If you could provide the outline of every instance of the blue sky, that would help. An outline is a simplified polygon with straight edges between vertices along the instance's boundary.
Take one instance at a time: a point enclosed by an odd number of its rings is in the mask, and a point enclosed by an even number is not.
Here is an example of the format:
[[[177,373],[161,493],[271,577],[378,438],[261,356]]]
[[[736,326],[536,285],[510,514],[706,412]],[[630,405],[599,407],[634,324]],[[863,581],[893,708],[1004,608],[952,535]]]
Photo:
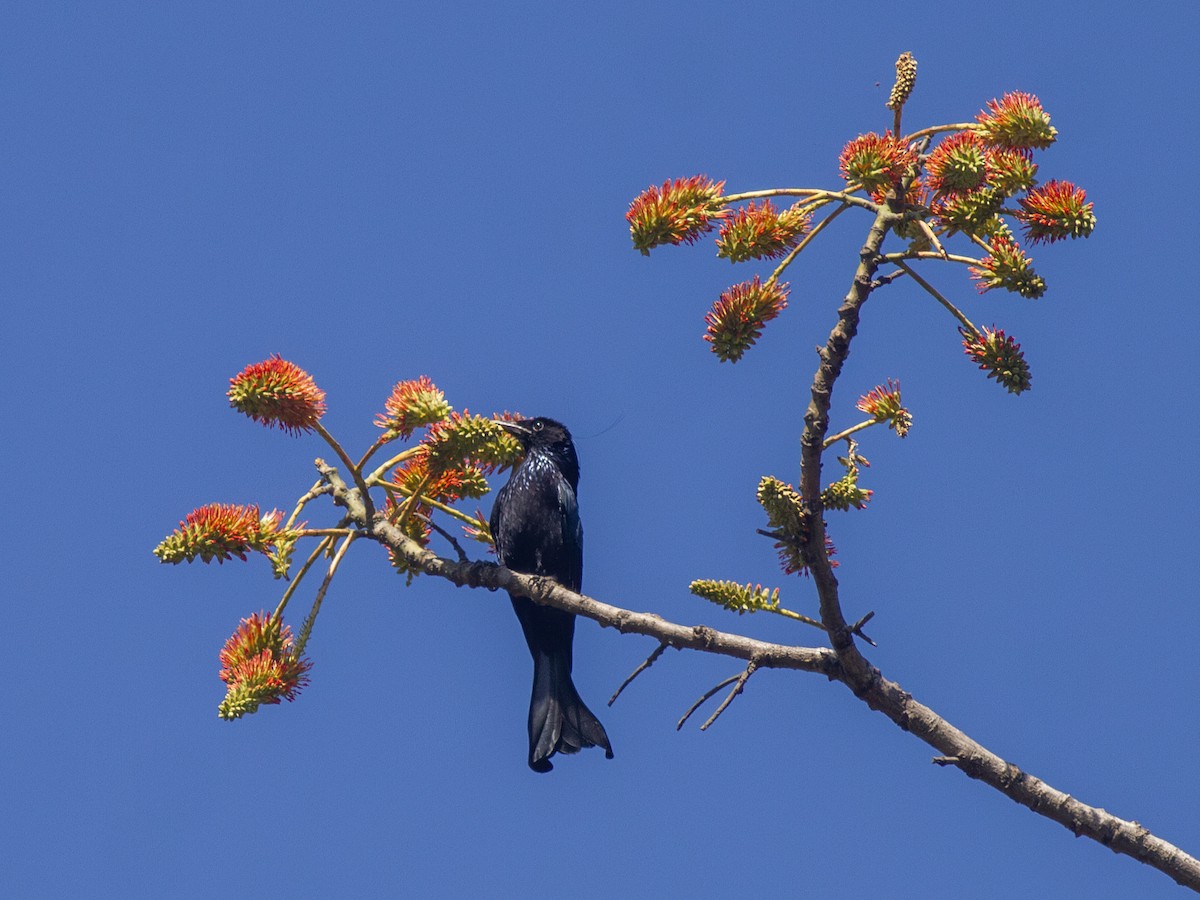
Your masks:
[[[355,546],[332,588],[310,647],[314,682],[297,701],[232,724],[218,721],[217,650],[240,618],[279,599],[266,563],[162,567],[149,551],[192,507],[217,500],[286,508],[311,484],[320,441],[268,432],[226,408],[228,377],[275,351],[303,366],[329,394],[325,424],[351,448],[365,448],[393,382],[427,373],[459,409],[551,415],[569,423],[581,454],[586,593],[631,608],[795,644],[815,640],[802,626],[725,613],[687,594],[700,576],[780,585],[785,606],[812,613],[812,585],[778,572],[753,493],[761,474],[795,480],[806,387],[868,222],[846,214],[790,270],[791,306],[738,366],[719,365],[701,340],[704,312],[722,289],[762,268],[732,268],[706,245],[635,254],[622,214],[647,184],[703,171],[739,190],[837,185],[836,155],[847,138],[891,123],[884,105],[897,53],[912,49],[921,67],[907,126],[964,120],[1008,89],[1037,92],[1061,134],[1040,172],[1084,185],[1100,219],[1095,236],[1034,254],[1051,290],[1041,301],[975,291],[958,268],[923,270],[977,322],[1015,333],[1033,366],[1033,391],[1010,397],[963,357],[951,318],[909,283],[873,296],[834,402],[834,426],[853,424],[853,399],[887,377],[899,378],[916,424],[907,440],[868,431],[870,510],[831,518],[848,616],[875,609],[873,663],[977,740],[1061,789],[1200,853],[1194,756],[1200,731],[1195,590],[1194,339],[1200,320],[1181,258],[1189,243],[1195,13],[1143,4],[1137,12],[1062,4],[959,4],[953,16],[868,5],[840,15],[777,4],[373,4],[10,3],[0,14],[0,144],[3,154],[0,282],[9,326],[0,333],[9,500],[3,524],[5,704],[1,892],[8,896],[712,896],[801,892],[833,897],[1178,896],[1170,880],[1038,817],[959,773],[930,765],[932,751],[825,680],[764,671],[709,732],[673,724],[697,696],[738,669],[728,660],[670,652],[609,710],[602,702],[654,644],[579,623],[575,680],[613,739],[616,759],[586,753],[540,778],[524,767],[529,661],[506,598],[425,579],[406,589],[375,546]]]

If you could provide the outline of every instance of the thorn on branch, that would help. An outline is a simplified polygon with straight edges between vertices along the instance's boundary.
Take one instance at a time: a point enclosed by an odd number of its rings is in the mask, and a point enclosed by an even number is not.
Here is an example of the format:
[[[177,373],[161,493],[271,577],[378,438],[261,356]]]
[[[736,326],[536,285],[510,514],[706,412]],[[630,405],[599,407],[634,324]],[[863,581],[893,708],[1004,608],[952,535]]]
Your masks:
[[[611,707],[619,696],[630,683],[640,674],[651,666],[662,654],[670,645],[663,641],[623,682],[614,693],[606,704]]]
[[[875,616],[875,611],[871,611],[851,626],[850,630],[852,634],[861,638],[873,647],[878,647],[877,643],[865,634],[862,630],[863,626]]]
[[[961,760],[956,756],[941,756],[932,758],[931,762],[939,766],[945,767],[946,766],[958,765]]]

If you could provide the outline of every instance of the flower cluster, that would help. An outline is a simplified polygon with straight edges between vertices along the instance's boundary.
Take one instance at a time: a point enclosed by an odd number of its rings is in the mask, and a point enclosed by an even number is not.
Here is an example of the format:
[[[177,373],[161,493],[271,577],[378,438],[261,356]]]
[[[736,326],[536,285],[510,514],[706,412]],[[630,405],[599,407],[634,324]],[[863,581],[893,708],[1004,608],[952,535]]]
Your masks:
[[[398,382],[394,387],[391,395],[385,403],[385,413],[377,416],[375,423],[378,427],[385,429],[388,435],[409,438],[417,428],[439,422],[447,418],[453,412],[450,404],[446,402],[444,393],[435,386],[427,376],[421,376],[417,379]]]
[[[925,166],[926,179],[929,187],[939,193],[970,191],[980,188],[987,182],[989,174],[989,162],[987,150],[981,138],[973,132],[965,131],[956,133],[945,139],[930,153]]]
[[[960,328],[965,353],[977,363],[980,369],[987,372],[989,379],[995,379],[1011,393],[1019,394],[1031,387],[1031,373],[1019,344],[1001,329],[985,328],[979,333]]]
[[[260,612],[242,620],[236,631],[226,642],[220,653],[220,678],[227,684],[227,693],[218,710],[220,718],[232,720],[254,712],[263,704],[277,704],[286,698],[290,703],[308,682],[307,674],[312,665],[296,651],[290,627],[284,626],[278,618]]]
[[[785,573],[801,572],[807,575],[808,567],[803,558],[801,549],[809,534],[808,516],[804,510],[800,494],[790,485],[770,476],[764,476],[760,481],[755,497],[767,513],[771,537],[776,539],[775,547],[779,554],[780,563]],[[826,533],[825,548],[828,556],[832,557],[837,551]],[[839,563],[831,560],[830,565],[835,568]]]
[[[932,205],[932,209],[939,222],[947,228],[950,234],[960,231],[971,234],[988,236],[1005,231],[1007,227],[998,214],[1005,198],[1002,192],[989,185],[977,190],[964,192],[952,192],[938,197]]]
[[[821,497],[823,508],[844,511],[851,509],[865,509],[874,492],[870,490],[859,487],[858,482],[860,467],[870,467],[869,461],[858,453],[857,444],[851,439],[849,451],[845,457],[838,457],[838,462],[845,467],[846,473],[842,478],[830,484],[822,492]]]
[[[1031,299],[1039,298],[1046,292],[1045,280],[1034,271],[1031,260],[1016,241],[1005,234],[994,236],[990,242],[991,253],[980,260],[978,265],[969,267],[970,274],[978,281],[977,287],[980,293],[997,288],[1001,288]]]
[[[754,259],[776,259],[784,256],[797,245],[810,226],[812,213],[804,210],[799,203],[784,211],[777,211],[768,198],[759,206],[753,201],[738,210],[722,224],[717,241],[718,257],[728,258],[733,263]]]
[[[721,195],[725,182],[715,182],[702,174],[690,178],[665,181],[661,187],[651,186],[635,198],[626,214],[634,247],[646,256],[653,247],[668,244],[693,243],[712,229],[714,222],[728,217],[729,211],[721,207]]]
[[[427,456],[423,455],[410,459],[393,471],[391,481],[402,494],[409,496],[417,492],[426,497],[449,503],[466,498],[480,498],[489,492],[489,486],[482,468],[477,463],[465,461],[456,467],[431,470]]]
[[[827,509],[834,509],[842,511],[847,511],[852,508],[857,509],[865,509],[873,494],[873,490],[860,488],[857,482],[859,472],[857,467],[850,467],[845,475],[837,481],[833,482],[825,488],[821,495],[823,506]]]
[[[723,292],[705,318],[707,327],[704,339],[712,344],[712,350],[720,361],[737,362],[748,348],[760,338],[764,324],[776,317],[787,307],[788,284],[780,285],[770,281],[762,283],[757,275],[750,281],[735,285]]]
[[[1009,148],[986,147],[988,183],[1007,197],[1031,189],[1036,182],[1038,167],[1027,152]]]
[[[443,473],[450,469],[462,470],[472,466],[476,467],[484,474],[501,472],[517,463],[523,452],[518,441],[497,424],[495,420],[472,414],[464,409],[462,413],[453,413],[445,419],[432,425],[422,443],[426,447],[429,470],[435,473]]]
[[[289,433],[296,434],[312,430],[326,411],[324,392],[317,387],[311,376],[299,367],[276,354],[266,360],[249,366],[231,379],[227,395],[232,407],[268,427],[277,426]]]
[[[740,585],[734,582],[703,579],[692,581],[689,587],[691,593],[715,603],[729,610],[742,614],[749,612],[778,610],[779,604],[779,589],[769,590],[757,584]]]
[[[856,405],[858,409],[870,415],[878,422],[887,422],[889,427],[894,429],[899,437],[905,438],[912,424],[912,414],[902,405],[900,383],[889,378],[886,385],[879,385],[858,399]]]
[[[1022,92],[1009,92],[998,101],[994,99],[987,102],[988,109],[978,113],[975,129],[989,145],[1027,151],[1046,148],[1056,141],[1057,131],[1050,124],[1050,117],[1042,107],[1039,99],[1034,95]]]
[[[846,144],[839,158],[839,166],[843,176],[849,182],[856,182],[872,194],[890,189],[899,184],[917,160],[915,152],[888,131],[882,136],[872,132],[857,137]]]
[[[276,510],[261,516],[257,505],[218,504],[213,503],[198,508],[189,513],[174,532],[162,541],[152,552],[164,563],[193,562],[197,557],[207,564],[215,559],[221,563],[236,556],[244,561],[250,551],[268,553],[277,545],[287,541],[288,533],[279,529],[283,514]]]
[[[1086,192],[1067,181],[1052,180],[1046,184],[1029,192],[1027,196],[1020,200],[1021,211],[1018,216],[1024,224],[1029,238],[1034,243],[1044,242],[1051,243],[1061,239],[1087,237],[1095,227],[1096,219],[1093,210],[1094,204],[1086,200]]]

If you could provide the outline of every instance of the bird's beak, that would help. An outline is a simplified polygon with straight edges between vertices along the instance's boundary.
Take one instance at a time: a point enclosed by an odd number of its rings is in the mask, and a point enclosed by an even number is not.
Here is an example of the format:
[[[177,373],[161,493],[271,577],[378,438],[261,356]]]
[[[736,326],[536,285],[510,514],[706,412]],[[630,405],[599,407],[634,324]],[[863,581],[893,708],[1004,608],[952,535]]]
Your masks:
[[[501,428],[513,436],[519,439],[529,435],[531,431],[528,425],[523,421],[494,420]]]

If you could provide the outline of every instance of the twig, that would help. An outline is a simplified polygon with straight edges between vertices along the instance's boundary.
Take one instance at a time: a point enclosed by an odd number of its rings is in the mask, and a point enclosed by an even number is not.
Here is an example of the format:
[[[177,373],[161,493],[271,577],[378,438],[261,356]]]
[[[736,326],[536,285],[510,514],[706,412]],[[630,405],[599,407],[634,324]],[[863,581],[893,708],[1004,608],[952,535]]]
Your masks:
[[[953,304],[948,300],[931,284],[919,275],[915,270],[902,260],[896,259],[891,261],[906,272],[911,278],[931,295],[964,325],[966,329],[975,335],[980,335],[979,329]]]
[[[362,495],[369,512],[374,513],[373,502],[369,490],[360,470],[352,461],[340,444],[320,422],[316,421],[312,423],[314,429],[336,453],[349,472],[356,486]]]
[[[851,435],[874,425],[880,424],[888,420],[882,419],[871,418],[853,426],[825,439],[823,443],[823,448],[827,448],[840,440],[848,438]]]
[[[336,551],[331,561],[325,577],[316,594],[313,605],[308,616],[303,624],[295,645],[294,655],[297,659],[302,655],[311,633],[315,620],[323,602],[324,597],[340,563],[350,545],[359,535],[356,531],[346,537]]]
[[[611,707],[627,686],[640,674],[647,669],[659,658],[669,645],[668,643],[662,642],[622,683],[608,701],[607,705]]]
[[[333,537],[327,536],[322,538],[286,589],[273,615],[275,619],[280,619],[291,597],[307,572],[320,556],[324,554],[333,543]]]
[[[322,480],[315,483],[313,487],[298,499],[295,508],[281,530],[290,530],[306,504],[317,497],[330,492],[330,485]]]
[[[742,672],[737,675],[731,676],[717,684],[703,695],[690,707],[677,724],[677,731],[682,729],[683,726],[693,713],[709,699],[725,687],[737,681],[742,677]]]
[[[756,661],[751,659],[743,672],[739,675],[733,688],[707,721],[700,728],[701,732],[707,730],[728,707],[732,702],[743,690],[746,683],[757,667]]]
[[[850,206],[845,202],[832,212],[811,229],[799,243],[789,253],[776,268],[767,281],[767,285],[773,285],[792,262],[815,238],[818,234]]]
[[[455,537],[441,527],[434,521],[432,517],[417,513],[417,517],[428,525],[450,543],[456,552],[460,562],[465,563],[470,561],[468,556],[458,542]]]

